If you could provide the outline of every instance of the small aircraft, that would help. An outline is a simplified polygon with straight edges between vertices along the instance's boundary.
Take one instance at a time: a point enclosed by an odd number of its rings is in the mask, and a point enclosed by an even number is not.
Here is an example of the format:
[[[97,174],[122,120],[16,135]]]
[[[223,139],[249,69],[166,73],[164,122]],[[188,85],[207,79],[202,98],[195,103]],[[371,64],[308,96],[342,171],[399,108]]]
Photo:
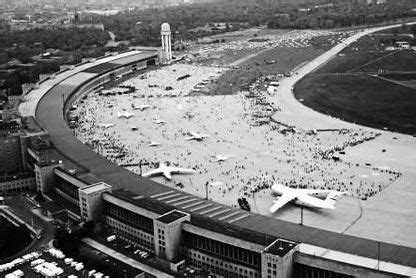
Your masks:
[[[202,134],[191,131],[191,132],[188,133],[192,136],[185,138],[185,140],[192,140],[201,141],[205,138],[209,137],[209,135],[207,134]]]
[[[118,112],[118,117],[120,118],[124,117],[124,118],[128,119],[133,116],[134,116],[134,114],[126,111],[127,112]]]
[[[168,122],[164,121],[166,120],[157,119],[153,121],[155,124],[162,125]]]
[[[162,144],[157,142],[151,141],[150,142],[150,143],[145,146],[149,147],[153,147],[161,145]]]
[[[216,161],[214,162],[223,162],[231,158],[232,157],[234,156],[231,155],[216,155],[215,157]]]
[[[105,129],[109,128],[115,125],[112,123],[99,123],[98,126]]]
[[[131,105],[134,110],[139,110],[143,111],[151,107],[150,105],[138,105],[136,106],[133,102]]]
[[[133,131],[137,131],[138,129],[138,127],[136,126],[131,126],[131,130]]]
[[[170,180],[172,178],[171,174],[192,174],[196,173],[196,171],[192,169],[181,168],[177,167],[167,166],[163,163],[162,162],[159,164],[159,168],[155,169],[154,169],[143,174],[142,173],[142,177],[148,177],[156,175],[163,175],[166,179]]]
[[[274,203],[272,207],[270,208],[270,212],[273,213],[288,203],[292,201],[296,204],[309,207],[327,209],[335,209],[335,202],[338,197],[346,194],[349,192],[342,192],[334,190],[307,189],[291,188],[280,184],[274,184],[271,191],[280,196]]]

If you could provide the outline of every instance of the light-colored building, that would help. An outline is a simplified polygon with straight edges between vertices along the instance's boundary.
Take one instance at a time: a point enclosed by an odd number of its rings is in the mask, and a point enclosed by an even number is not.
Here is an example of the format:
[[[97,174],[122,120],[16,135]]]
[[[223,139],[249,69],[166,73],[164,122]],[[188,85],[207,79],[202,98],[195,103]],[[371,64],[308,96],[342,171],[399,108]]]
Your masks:
[[[79,188],[79,198],[80,206],[81,218],[86,221],[95,220],[95,221],[100,219],[102,214],[103,208],[103,203],[102,194],[105,192],[111,192],[111,186],[103,182],[100,182],[83,188]]]
[[[162,64],[168,64],[171,62],[172,58],[172,54],[171,35],[171,29],[169,24],[164,22],[161,26],[161,35],[162,47],[161,58]]]

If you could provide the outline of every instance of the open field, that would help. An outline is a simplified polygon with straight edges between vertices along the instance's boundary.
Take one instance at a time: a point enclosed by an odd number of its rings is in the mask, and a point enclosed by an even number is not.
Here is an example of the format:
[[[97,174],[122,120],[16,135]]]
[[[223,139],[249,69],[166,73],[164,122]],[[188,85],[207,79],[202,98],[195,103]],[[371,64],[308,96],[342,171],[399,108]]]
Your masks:
[[[295,96],[299,99],[303,99],[304,104],[314,109],[323,113],[333,115],[347,121],[354,122],[377,128],[382,128],[386,127],[389,130],[412,134],[416,134],[416,119],[415,115],[416,107],[416,92],[412,89],[367,75],[339,75],[323,76],[312,76],[302,79],[295,88]]]
[[[330,61],[300,82],[297,85],[294,91],[296,97],[303,100],[304,104],[318,111],[352,122],[381,129],[385,129],[408,134],[416,134],[415,76],[416,66],[416,52],[410,49],[404,49],[386,50],[387,47],[394,47],[394,41],[403,40],[413,44],[414,40],[410,36],[403,34],[395,36],[388,30],[363,37],[346,48]]]
[[[271,75],[283,74],[290,71],[298,65],[307,61],[318,55],[323,53],[323,51],[313,47],[297,48],[280,47],[265,51],[242,63],[236,69],[232,69],[224,73],[210,89],[208,93],[216,95],[223,94],[232,94],[248,90],[249,85],[262,76]]]

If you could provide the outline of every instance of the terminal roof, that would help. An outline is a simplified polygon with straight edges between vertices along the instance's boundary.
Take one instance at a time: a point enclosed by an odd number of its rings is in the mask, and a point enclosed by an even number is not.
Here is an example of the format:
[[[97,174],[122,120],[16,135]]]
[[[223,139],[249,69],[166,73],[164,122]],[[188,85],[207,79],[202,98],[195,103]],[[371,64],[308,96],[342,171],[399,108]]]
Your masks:
[[[147,198],[140,195],[135,195],[131,192],[121,189],[117,190],[115,190],[110,194],[111,193],[106,193],[114,196],[122,200],[135,205],[142,208],[153,212],[161,215],[170,212],[172,209],[172,207],[163,204],[153,199]]]
[[[188,215],[186,214],[176,210],[173,210],[168,213],[163,215],[156,219],[159,221],[163,223],[168,224],[173,222],[186,216]]]

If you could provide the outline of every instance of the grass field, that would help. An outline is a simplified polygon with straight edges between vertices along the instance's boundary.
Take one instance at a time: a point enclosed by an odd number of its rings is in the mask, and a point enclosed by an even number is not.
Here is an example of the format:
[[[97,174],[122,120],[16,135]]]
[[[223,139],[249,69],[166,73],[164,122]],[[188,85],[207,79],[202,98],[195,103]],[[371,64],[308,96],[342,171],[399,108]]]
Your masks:
[[[304,99],[303,103],[318,111],[338,117],[348,121],[376,128],[382,128],[386,127],[390,130],[410,134],[416,134],[416,92],[412,89],[395,84],[366,75],[358,76],[335,75],[329,76],[320,75],[322,76],[310,76],[300,81],[295,88],[295,96],[299,99]]]
[[[323,50],[312,47],[300,48],[295,48],[279,47],[264,52],[243,63],[238,66],[238,69],[233,69],[224,73],[210,89],[209,94],[231,94],[239,92],[243,90],[247,90],[249,85],[253,83],[258,78],[265,75],[274,75],[287,72],[291,70],[300,64],[312,59],[324,52]],[[267,64],[266,61],[269,62],[274,61],[274,63]]]
[[[394,36],[389,30],[364,37],[349,46],[325,65],[299,82],[295,89],[295,96],[299,99],[304,99],[304,104],[318,111],[352,122],[381,129],[386,128],[393,131],[410,134],[416,134],[416,93],[415,89],[416,71],[416,52],[409,49],[399,49],[387,52],[386,47],[393,46],[395,41],[404,40],[408,41],[411,45],[415,45],[415,41],[405,34]]]
[[[28,231],[15,226],[7,220],[0,215],[0,260],[7,258],[17,253],[23,249],[30,244],[31,240],[30,235]]]

